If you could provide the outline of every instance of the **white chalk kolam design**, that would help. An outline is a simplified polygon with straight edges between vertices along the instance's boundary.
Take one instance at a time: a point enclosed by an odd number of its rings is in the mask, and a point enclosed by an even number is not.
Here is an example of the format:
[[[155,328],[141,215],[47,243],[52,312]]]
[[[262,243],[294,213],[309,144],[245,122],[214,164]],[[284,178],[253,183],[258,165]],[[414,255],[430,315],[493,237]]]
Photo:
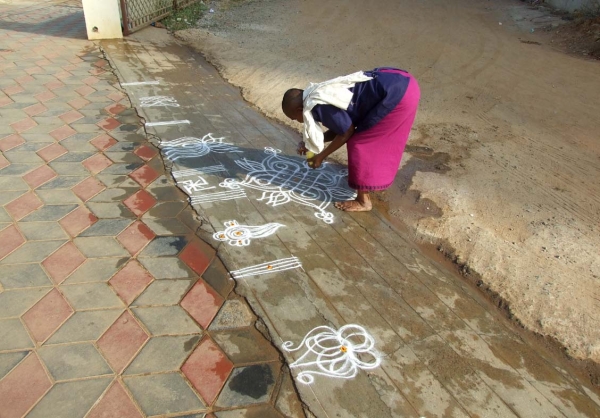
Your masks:
[[[151,96],[147,97],[140,97],[141,107],[181,107],[174,98],[166,96]]]
[[[224,137],[214,138],[210,132],[202,138],[189,137],[185,137],[170,141],[161,143],[161,147],[165,156],[172,161],[175,161],[181,158],[194,158],[201,157],[211,152],[219,153],[236,152],[243,152],[235,146],[231,144],[222,142]]]
[[[325,209],[335,200],[348,200],[355,197],[355,193],[346,186],[344,178],[347,176],[348,170],[336,170],[326,163],[317,169],[309,168],[305,161],[280,156],[281,151],[268,147],[264,149],[267,156],[261,163],[245,159],[235,161],[237,165],[249,172],[243,181],[231,178],[222,182],[220,186],[232,189],[249,188],[263,191],[262,195],[258,200],[273,206],[278,206],[292,201],[316,209],[315,216],[329,224],[333,222],[334,218],[333,214]]]
[[[224,222],[225,230],[216,232],[213,236],[214,239],[219,241],[226,242],[230,245],[235,246],[246,246],[250,244],[252,239],[264,238],[273,234],[281,227],[285,226],[278,223],[270,223],[260,226],[256,226],[240,225],[236,220]]]
[[[296,378],[300,383],[307,384],[313,383],[316,375],[345,379],[350,379],[355,377],[360,369],[365,370],[376,369],[381,363],[381,355],[375,348],[375,340],[363,327],[355,324],[347,324],[338,330],[327,326],[319,326],[308,332],[301,343],[295,349],[292,341],[283,342],[282,349],[288,352],[295,352],[305,348],[304,353],[290,365],[290,369],[301,369]]]
[[[177,182],[188,194],[192,205],[206,203],[237,199],[246,197],[246,193],[242,190],[228,190],[221,192],[216,192],[198,195],[193,193],[217,188],[214,186],[208,186],[208,182],[200,174],[211,174],[219,172],[227,172],[227,169],[221,164],[212,166],[175,171],[172,173]],[[181,180],[188,177],[196,177],[196,180]]]
[[[289,258],[281,259],[263,263],[231,272],[232,277],[236,279],[243,278],[243,277],[260,275],[273,273],[302,267],[301,263],[297,257],[291,257]]]
[[[189,196],[193,196],[193,193],[198,192],[204,191],[217,188],[214,186],[209,186],[208,182],[202,177],[198,175],[196,180],[192,180],[178,181],[177,184],[184,188]]]

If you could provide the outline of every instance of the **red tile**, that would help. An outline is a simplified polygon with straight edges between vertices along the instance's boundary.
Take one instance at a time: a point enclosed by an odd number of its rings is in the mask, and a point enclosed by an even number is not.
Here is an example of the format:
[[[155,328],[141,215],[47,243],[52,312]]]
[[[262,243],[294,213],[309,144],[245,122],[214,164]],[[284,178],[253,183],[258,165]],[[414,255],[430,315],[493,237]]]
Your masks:
[[[154,148],[150,146],[144,144],[134,150],[134,153],[139,157],[146,161],[148,161],[155,157],[158,153],[158,151]]]
[[[100,81],[97,77],[93,76],[86,78],[82,80],[85,84],[89,85],[93,85],[99,82]]]
[[[183,261],[199,275],[203,274],[212,260],[215,254],[215,250],[207,244],[196,240],[189,243],[179,256],[179,258]]]
[[[67,78],[72,77],[72,75],[70,72],[66,71],[62,71],[54,75],[57,79],[62,80],[66,79]]]
[[[35,116],[44,112],[48,110],[48,108],[39,102],[38,104],[33,105],[23,109],[25,113],[26,113],[30,116]]]
[[[72,71],[77,69],[78,68],[77,66],[73,64],[68,64],[70,65],[63,66],[62,69],[66,71]]]
[[[180,303],[181,307],[185,309],[202,327],[202,328],[206,330],[218,312],[224,301],[224,299],[214,290],[201,279],[190,289],[190,290]]]
[[[107,361],[117,373],[121,373],[137,352],[148,339],[148,336],[129,312],[125,311],[111,326],[102,337],[98,340],[97,344]]]
[[[44,85],[47,89],[51,91],[65,86],[65,84],[60,81],[56,80],[54,81],[52,81],[45,84]]]
[[[43,342],[74,312],[64,298],[55,287],[26,313],[22,317],[23,321],[29,329],[34,338],[38,342]]]
[[[110,279],[109,282],[113,287],[121,299],[128,305],[135,300],[152,281],[154,277],[149,273],[135,260],[131,260],[128,264]]]
[[[12,370],[5,378],[0,381],[0,417],[7,418],[20,418],[50,389],[52,383],[45,371],[40,361],[35,353],[32,353]]]
[[[36,126],[37,126],[37,124],[34,120],[30,118],[27,118],[9,125],[18,133],[24,132]]]
[[[7,97],[1,97],[0,100],[0,107],[3,107],[9,104],[13,103],[13,100],[6,96]]]
[[[69,124],[80,119],[84,117],[84,115],[77,111],[76,110],[72,110],[58,117],[61,119],[67,124]]]
[[[55,284],[60,284],[87,259],[73,243],[69,241],[64,245],[48,257],[41,263]]]
[[[108,65],[108,61],[104,60],[105,59],[101,59],[94,63],[94,67],[95,66],[102,68],[107,66]]]
[[[91,87],[87,85],[85,86],[83,86],[75,90],[77,93],[84,97],[90,94],[95,92],[96,90]]]
[[[144,188],[150,184],[160,176],[160,173],[148,165],[145,165],[132,172],[129,176],[132,178]]]
[[[125,97],[122,93],[116,92],[114,92],[110,94],[106,97],[116,102],[118,102],[124,98]]]
[[[0,260],[5,257],[20,246],[26,241],[14,224],[12,224],[1,231],[0,232]]]
[[[89,142],[101,151],[104,151],[112,146],[118,142],[115,139],[108,135],[104,133]]]
[[[25,69],[25,73],[26,72],[31,75],[32,74],[43,74],[44,72],[44,70],[38,66],[34,66],[36,67],[33,67]]]
[[[116,116],[128,108],[122,104],[118,103],[114,104],[105,108],[109,113]]]
[[[69,105],[71,106],[75,109],[80,109],[89,104],[90,103],[88,100],[81,98],[77,98],[68,102]]]
[[[138,220],[123,231],[117,236],[117,240],[129,251],[132,256],[134,256],[152,240],[156,236],[150,228],[142,222]]]
[[[43,102],[49,101],[57,97],[55,94],[49,91],[45,91],[43,92],[38,94],[34,96],[38,101]]]
[[[42,67],[47,66],[52,64],[52,62],[47,59],[43,59],[45,60],[40,60],[34,63],[38,66]]]
[[[77,133],[74,129],[67,125],[65,125],[61,127],[54,130],[49,133],[55,140],[60,141],[69,137]]]
[[[85,418],[143,418],[143,416],[138,410],[118,380],[115,381],[106,393]]]
[[[106,72],[107,71],[100,68],[94,68],[88,71],[88,72],[93,75],[95,76],[100,75],[106,73]]]
[[[34,192],[30,192],[25,194],[14,200],[5,206],[5,208],[12,216],[17,221],[23,218],[32,212],[44,205]]]
[[[22,85],[23,84],[29,83],[36,80],[35,79],[35,78],[29,75],[25,75],[15,79],[16,82]]]
[[[2,169],[10,165],[10,163],[4,156],[0,154],[0,169]]]
[[[58,143],[53,144],[48,146],[38,151],[37,150],[37,154],[47,162],[51,161],[60,156],[68,152],[68,150]]]
[[[54,178],[58,176],[51,168],[46,165],[44,165],[28,173],[22,177],[25,182],[33,189],[34,189]]]
[[[82,163],[92,174],[96,174],[100,172],[111,165],[112,165],[112,161],[111,161],[106,157],[102,154],[98,153],[84,161]]]
[[[194,351],[186,361],[181,369],[185,375],[209,406],[213,404],[216,398],[230,374],[233,368],[233,364],[213,341],[207,337],[201,343]]]
[[[3,88],[4,93],[10,96],[18,94],[24,91],[25,91],[24,88],[19,85],[15,85],[13,86],[8,87],[4,89]]]
[[[16,66],[17,65],[13,62],[3,62],[1,63],[0,64],[0,69],[5,70],[3,69],[15,68]]]
[[[16,134],[12,134],[0,140],[0,151],[6,151],[21,145],[26,142],[20,135]]]
[[[115,129],[121,125],[121,123],[117,120],[111,117],[109,117],[98,123],[96,124],[100,127],[105,130],[110,131]]]
[[[106,188],[102,183],[93,177],[90,177],[75,186],[71,189],[79,198],[85,202],[89,199],[102,191]]]
[[[140,190],[122,202],[137,216],[140,216],[146,212],[152,207],[156,204],[156,200],[151,194],[144,190]]]
[[[95,215],[90,212],[85,206],[81,206],[70,213],[60,220],[59,223],[63,228],[71,237],[75,237],[90,226],[95,223],[98,219]]]

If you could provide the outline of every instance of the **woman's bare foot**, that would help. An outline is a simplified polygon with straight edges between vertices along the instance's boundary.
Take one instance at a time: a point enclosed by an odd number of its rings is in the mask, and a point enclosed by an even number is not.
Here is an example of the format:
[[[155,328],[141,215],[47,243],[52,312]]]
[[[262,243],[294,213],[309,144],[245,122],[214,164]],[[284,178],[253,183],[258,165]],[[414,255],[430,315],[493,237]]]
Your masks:
[[[372,208],[372,206],[369,193],[366,191],[357,190],[357,196],[355,200],[341,202],[337,202],[333,205],[337,208],[341,210],[351,212],[355,212],[370,211]]]
[[[373,208],[370,200],[362,203],[357,200],[350,200],[352,201],[337,202],[333,205],[337,208],[341,210],[351,212],[356,212],[369,211]]]

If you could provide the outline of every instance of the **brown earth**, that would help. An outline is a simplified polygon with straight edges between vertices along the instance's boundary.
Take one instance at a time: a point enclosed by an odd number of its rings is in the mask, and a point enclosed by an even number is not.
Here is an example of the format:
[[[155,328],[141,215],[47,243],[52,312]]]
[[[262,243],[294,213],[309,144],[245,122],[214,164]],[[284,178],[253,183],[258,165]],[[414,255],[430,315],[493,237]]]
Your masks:
[[[587,17],[567,16],[570,22],[553,31],[551,42],[558,47],[571,54],[576,55],[581,55],[600,60],[600,16],[594,17]]]
[[[377,196],[379,210],[414,237],[415,242],[445,246],[461,264],[478,273],[485,285],[509,304],[510,313],[528,329],[561,342],[573,357],[600,362],[600,227],[600,65],[583,55],[577,57],[561,52],[551,36],[567,21],[516,1],[495,2],[464,0],[445,2],[426,0],[353,2],[349,0],[316,1],[253,0],[242,2],[211,2],[214,11],[199,23],[199,28],[178,32],[179,37],[193,45],[218,67],[225,78],[242,89],[245,98],[268,115],[288,123],[279,109],[283,91],[354,71],[385,65],[407,69],[419,79],[423,95],[420,110],[395,186]],[[343,161],[346,153],[338,150],[337,158]]]

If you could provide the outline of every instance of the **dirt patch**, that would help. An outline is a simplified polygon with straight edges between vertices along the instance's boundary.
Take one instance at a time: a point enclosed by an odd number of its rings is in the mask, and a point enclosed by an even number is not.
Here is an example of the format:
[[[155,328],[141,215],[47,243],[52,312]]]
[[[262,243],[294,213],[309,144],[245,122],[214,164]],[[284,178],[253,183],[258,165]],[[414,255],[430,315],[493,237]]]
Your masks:
[[[573,16],[569,15],[567,19],[571,21],[552,32],[552,42],[561,49],[576,56],[581,56],[590,58],[600,60],[600,17]]]

